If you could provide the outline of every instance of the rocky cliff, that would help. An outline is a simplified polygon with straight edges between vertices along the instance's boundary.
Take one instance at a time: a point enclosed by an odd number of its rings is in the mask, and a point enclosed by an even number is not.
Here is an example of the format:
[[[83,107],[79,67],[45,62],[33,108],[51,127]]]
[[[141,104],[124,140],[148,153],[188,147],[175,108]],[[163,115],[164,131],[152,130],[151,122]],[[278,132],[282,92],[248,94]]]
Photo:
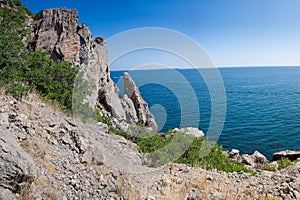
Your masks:
[[[111,80],[107,57],[107,50],[104,45],[105,41],[101,36],[94,39],[88,27],[84,24],[78,24],[78,14],[76,10],[60,9],[51,9],[41,11],[38,15],[38,20],[29,19],[28,24],[31,30],[30,36],[31,40],[31,48],[35,51],[39,50],[45,52],[49,57],[55,61],[68,61],[73,63],[73,65],[79,67],[84,74],[84,78],[96,87],[93,93],[86,97],[90,105],[94,106],[98,103],[101,103],[102,111],[107,113],[111,117],[115,119],[116,123],[126,128],[126,123],[133,124],[139,122],[145,124],[157,131],[157,126],[153,116],[150,112],[147,105],[139,93],[137,88],[131,79],[130,83],[125,82],[125,87],[136,91],[134,98],[126,96],[120,98],[118,86]],[[106,97],[100,102],[98,100],[98,94],[101,93]],[[127,73],[126,77],[130,77]]]
[[[36,95],[31,95],[26,99],[18,101],[11,97],[0,95],[0,199],[116,199],[137,200],[144,199],[151,200],[162,199],[171,200],[230,199],[234,200],[247,199],[251,200],[256,199],[300,199],[300,163],[275,172],[258,170],[255,177],[248,173],[240,172],[227,173],[220,171],[195,168],[182,164],[168,164],[158,168],[150,168],[145,165],[142,156],[136,149],[136,145],[120,136],[109,134],[106,124],[86,125],[67,116],[61,112],[44,103]]]
[[[249,168],[256,170],[255,177],[248,173],[240,172],[227,173],[216,170],[207,170],[186,165],[170,163],[157,168],[151,168],[147,166],[142,154],[137,149],[137,144],[127,140],[123,137],[110,133],[107,125],[100,122],[93,124],[85,124],[79,120],[72,118],[56,108],[42,101],[38,96],[33,93],[20,100],[4,95],[0,90],[0,199],[117,199],[138,199],[165,199],[176,200],[187,199],[191,200],[206,199],[300,199],[300,162],[285,169],[274,172],[263,170],[268,162],[264,156],[257,152],[252,155],[239,155],[238,149],[228,153],[231,158],[241,162],[247,163]],[[141,97],[138,89],[128,74],[124,73],[125,87],[125,95],[121,99],[118,94],[118,89],[110,78],[107,63],[107,53],[103,38],[99,37],[94,40],[86,25],[77,25],[77,12],[73,10],[61,9],[52,9],[41,12],[36,20],[28,18],[28,24],[32,31],[30,35],[32,39],[30,45],[32,49],[44,51],[49,57],[56,61],[69,61],[84,72],[85,79],[90,80],[96,87],[96,92],[92,94],[87,99],[91,105],[101,104],[102,111],[107,113],[115,122],[125,126],[129,123],[141,122],[156,129],[156,125],[153,117],[149,111],[147,104]],[[189,128],[181,131],[199,138],[204,136],[203,132]],[[98,94],[102,94],[99,102]]]

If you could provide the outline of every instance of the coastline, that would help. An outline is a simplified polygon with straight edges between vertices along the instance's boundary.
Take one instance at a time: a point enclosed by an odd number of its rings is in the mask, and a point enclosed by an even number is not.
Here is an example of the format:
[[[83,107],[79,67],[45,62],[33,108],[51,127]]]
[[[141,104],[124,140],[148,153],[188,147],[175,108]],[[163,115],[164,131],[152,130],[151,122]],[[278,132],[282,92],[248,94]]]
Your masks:
[[[172,129],[168,134],[163,135],[157,132],[157,125],[148,105],[148,101],[143,98],[136,84],[128,74],[124,73],[124,96],[120,96],[118,87],[111,78],[104,38],[100,37],[93,38],[89,28],[84,24],[78,24],[78,11],[61,8],[44,10],[35,16],[18,1],[5,1],[0,4],[7,22],[16,20],[9,15],[25,17],[18,22],[21,28],[29,30],[25,35],[28,43],[24,45],[23,36],[16,37],[14,23],[3,23],[7,43],[19,42],[18,49],[6,49],[13,57],[5,60],[4,67],[0,69],[8,74],[13,73],[15,79],[9,77],[6,84],[1,86],[0,95],[0,199],[73,199],[152,200],[161,199],[174,200],[221,199],[244,200],[251,199],[265,200],[270,199],[278,200],[300,199],[300,172],[299,151],[292,155],[297,161],[282,159],[277,154],[278,161],[269,162],[264,155],[256,151],[251,155],[239,154],[239,150],[225,151],[215,142],[205,140],[205,133],[197,128]],[[78,94],[73,90],[62,92],[74,87],[76,68],[85,73],[80,83],[84,83]],[[15,93],[27,85],[31,89],[13,97]],[[50,73],[40,75],[43,69],[51,70]],[[71,83],[64,83],[68,74]],[[72,102],[72,106],[64,107],[66,102]],[[21,51],[25,53],[22,57],[15,53]],[[77,103],[74,99],[74,94],[79,96]],[[287,151],[282,157],[291,156]],[[51,93],[46,93],[51,85]],[[19,83],[18,87],[12,87]],[[14,62],[20,60],[25,62]]]

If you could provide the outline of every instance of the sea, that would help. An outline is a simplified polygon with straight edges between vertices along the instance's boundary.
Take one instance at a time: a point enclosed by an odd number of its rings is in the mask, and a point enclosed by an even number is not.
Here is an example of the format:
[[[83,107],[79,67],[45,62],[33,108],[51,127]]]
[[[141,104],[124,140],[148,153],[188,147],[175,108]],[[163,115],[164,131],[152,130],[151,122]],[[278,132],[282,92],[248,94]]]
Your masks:
[[[216,140],[218,144],[223,146],[225,150],[239,149],[241,153],[246,153],[251,154],[256,150],[262,153],[271,161],[273,152],[289,149],[290,150],[300,150],[300,67],[228,67],[214,69],[214,73],[210,73],[210,69],[166,69],[144,70],[131,70],[127,71],[136,83],[140,90],[142,97],[146,101],[158,124],[160,132],[166,132],[171,129],[178,127],[190,126],[197,127],[207,133],[212,120],[212,103],[215,99],[211,93],[209,87],[219,87],[224,88],[224,96],[226,107],[219,112],[225,111],[224,116],[224,120],[218,122],[224,126]],[[111,76],[114,82],[116,82],[120,89],[120,95],[123,95],[123,84],[122,75],[124,71],[111,71]],[[221,76],[207,76],[207,74],[213,74],[217,72]],[[203,74],[202,70],[206,70]]]

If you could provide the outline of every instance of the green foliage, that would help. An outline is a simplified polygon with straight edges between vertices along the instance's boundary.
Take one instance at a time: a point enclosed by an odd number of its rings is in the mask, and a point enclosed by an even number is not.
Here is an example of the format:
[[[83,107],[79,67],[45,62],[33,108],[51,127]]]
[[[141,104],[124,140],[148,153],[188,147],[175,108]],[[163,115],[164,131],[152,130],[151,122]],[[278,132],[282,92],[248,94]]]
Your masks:
[[[72,102],[73,82],[78,70],[70,65],[68,62],[54,63],[51,59],[47,58],[45,54],[41,52],[36,52],[32,53],[27,49],[22,41],[28,33],[25,23],[26,15],[31,14],[32,13],[17,0],[12,0],[4,2],[9,6],[0,7],[0,78],[1,76],[0,87],[4,86],[7,88],[6,93],[11,95],[19,99],[26,95],[31,88],[35,88],[39,93],[42,96],[58,102],[66,108],[71,110]]]
[[[64,105],[67,109],[71,109],[72,107],[73,82],[76,75],[78,71],[76,68],[72,67],[70,63],[67,62],[55,63],[51,60],[42,52],[34,52],[32,55],[28,56],[27,62],[24,68],[24,73],[23,75],[26,82],[30,85],[35,87],[38,92],[43,96],[47,97],[49,99],[57,101],[62,105]]]
[[[10,95],[19,100],[24,96],[26,96],[29,90],[30,89],[28,85],[25,85],[21,83],[17,82],[16,83],[12,83],[8,89],[6,90],[6,94],[9,95]]]
[[[101,122],[108,125],[108,126],[112,126],[112,122],[111,122],[110,118],[105,115],[101,113],[100,113],[99,109],[96,109],[95,113],[96,112],[97,121],[100,122]]]
[[[38,20],[42,18],[42,11],[41,11],[37,13],[32,15],[32,17],[34,20]]]
[[[154,167],[162,165],[171,162],[173,162],[181,156],[182,156],[192,142],[194,138],[190,135],[183,134],[179,133],[176,134],[173,134],[172,136],[165,139],[166,140],[168,140],[168,142],[165,146],[147,154],[146,155],[146,161],[147,159],[149,165]]]
[[[24,64],[25,60],[26,53],[26,49],[22,41],[22,39],[28,32],[25,25],[26,13],[23,9],[17,11],[17,10],[5,7],[1,7],[0,10],[0,69],[1,71],[3,68],[10,67],[15,68],[20,67]],[[13,2],[15,1],[10,1]]]
[[[289,167],[289,166],[297,163],[298,162],[297,160],[293,161],[292,161],[287,158],[282,158],[279,160],[277,160],[278,165],[278,169],[283,169]]]
[[[146,127],[146,125],[144,123],[138,122],[135,124],[140,127]]]
[[[1,0],[0,3],[2,3],[10,7],[11,8],[13,8],[18,9],[18,10],[23,12],[23,11],[27,14],[32,16],[33,15],[31,11],[27,8],[24,6],[23,5],[19,0]]]
[[[105,92],[104,90],[98,90],[98,102],[101,104],[105,104],[106,103],[106,99]]]
[[[131,142],[137,143],[138,139],[138,138],[129,134],[121,129],[117,127],[109,126],[109,130],[108,130],[111,135],[111,133],[122,136],[123,137],[128,140],[133,141]]]
[[[79,117],[85,122],[93,122],[97,121],[97,114],[95,109],[86,101],[86,97],[88,97],[92,95],[92,94],[95,90],[95,86],[83,77],[83,72],[78,72],[77,75],[74,80],[74,86],[72,102],[72,110],[74,115]]]
[[[182,155],[178,156],[178,159],[174,162],[188,164],[192,166],[199,167],[207,169],[216,169],[228,172],[238,172],[242,171],[252,173],[250,174],[255,175],[255,172],[244,167],[244,165],[233,160],[224,155],[222,151],[222,147],[217,145],[217,143],[209,141],[199,138],[194,138],[190,145],[188,142],[188,138],[184,138],[182,133],[178,132],[180,133],[171,134],[168,138],[158,134],[148,138],[141,139],[138,143],[138,148],[140,152],[144,153],[152,153],[150,157],[151,161],[149,166],[156,166],[160,164],[163,159],[167,160],[169,159],[164,157],[167,155],[172,155],[172,152],[166,152],[166,146],[171,145],[172,141],[177,140],[174,144],[181,146],[182,147],[176,147],[178,151],[185,150]],[[204,157],[201,153],[205,152],[205,149],[211,150]],[[175,150],[172,146],[168,148],[171,151]],[[200,149],[204,144],[207,148]],[[155,163],[155,158],[158,160]]]
[[[164,147],[168,144],[169,144],[172,138],[164,138],[163,135],[157,134],[156,134],[152,136],[147,138],[142,138],[138,143],[138,148],[140,152],[145,153],[150,153],[155,151]]]
[[[177,162],[189,164],[193,166],[196,166],[201,167],[207,169],[215,169],[227,172],[240,172],[242,171],[252,173],[250,174],[255,175],[255,172],[246,168],[243,164],[237,162],[231,159],[222,152],[222,146],[219,146],[216,142],[208,141],[199,138],[195,138],[193,142],[190,146],[188,150],[177,160]],[[209,150],[208,154],[203,157],[201,153],[201,151],[205,151],[207,149]],[[201,149],[202,145],[206,146],[206,148]]]
[[[78,99],[75,101],[73,100],[77,98],[77,97],[80,98],[78,94],[74,94],[73,99],[72,111],[74,115],[80,118],[83,122],[88,123],[92,123],[96,122],[96,115],[95,110],[94,108],[90,106],[88,102],[80,101],[78,101]]]

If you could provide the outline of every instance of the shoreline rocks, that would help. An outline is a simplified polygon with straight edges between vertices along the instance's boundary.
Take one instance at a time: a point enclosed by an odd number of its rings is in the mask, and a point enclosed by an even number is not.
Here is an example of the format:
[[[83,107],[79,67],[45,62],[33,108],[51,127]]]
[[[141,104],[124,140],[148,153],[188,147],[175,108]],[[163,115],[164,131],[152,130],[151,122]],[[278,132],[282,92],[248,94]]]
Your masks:
[[[300,151],[293,151],[289,150],[286,150],[282,151],[273,153],[272,159],[273,161],[280,160],[282,158],[287,158],[292,161],[296,160],[300,158]]]

